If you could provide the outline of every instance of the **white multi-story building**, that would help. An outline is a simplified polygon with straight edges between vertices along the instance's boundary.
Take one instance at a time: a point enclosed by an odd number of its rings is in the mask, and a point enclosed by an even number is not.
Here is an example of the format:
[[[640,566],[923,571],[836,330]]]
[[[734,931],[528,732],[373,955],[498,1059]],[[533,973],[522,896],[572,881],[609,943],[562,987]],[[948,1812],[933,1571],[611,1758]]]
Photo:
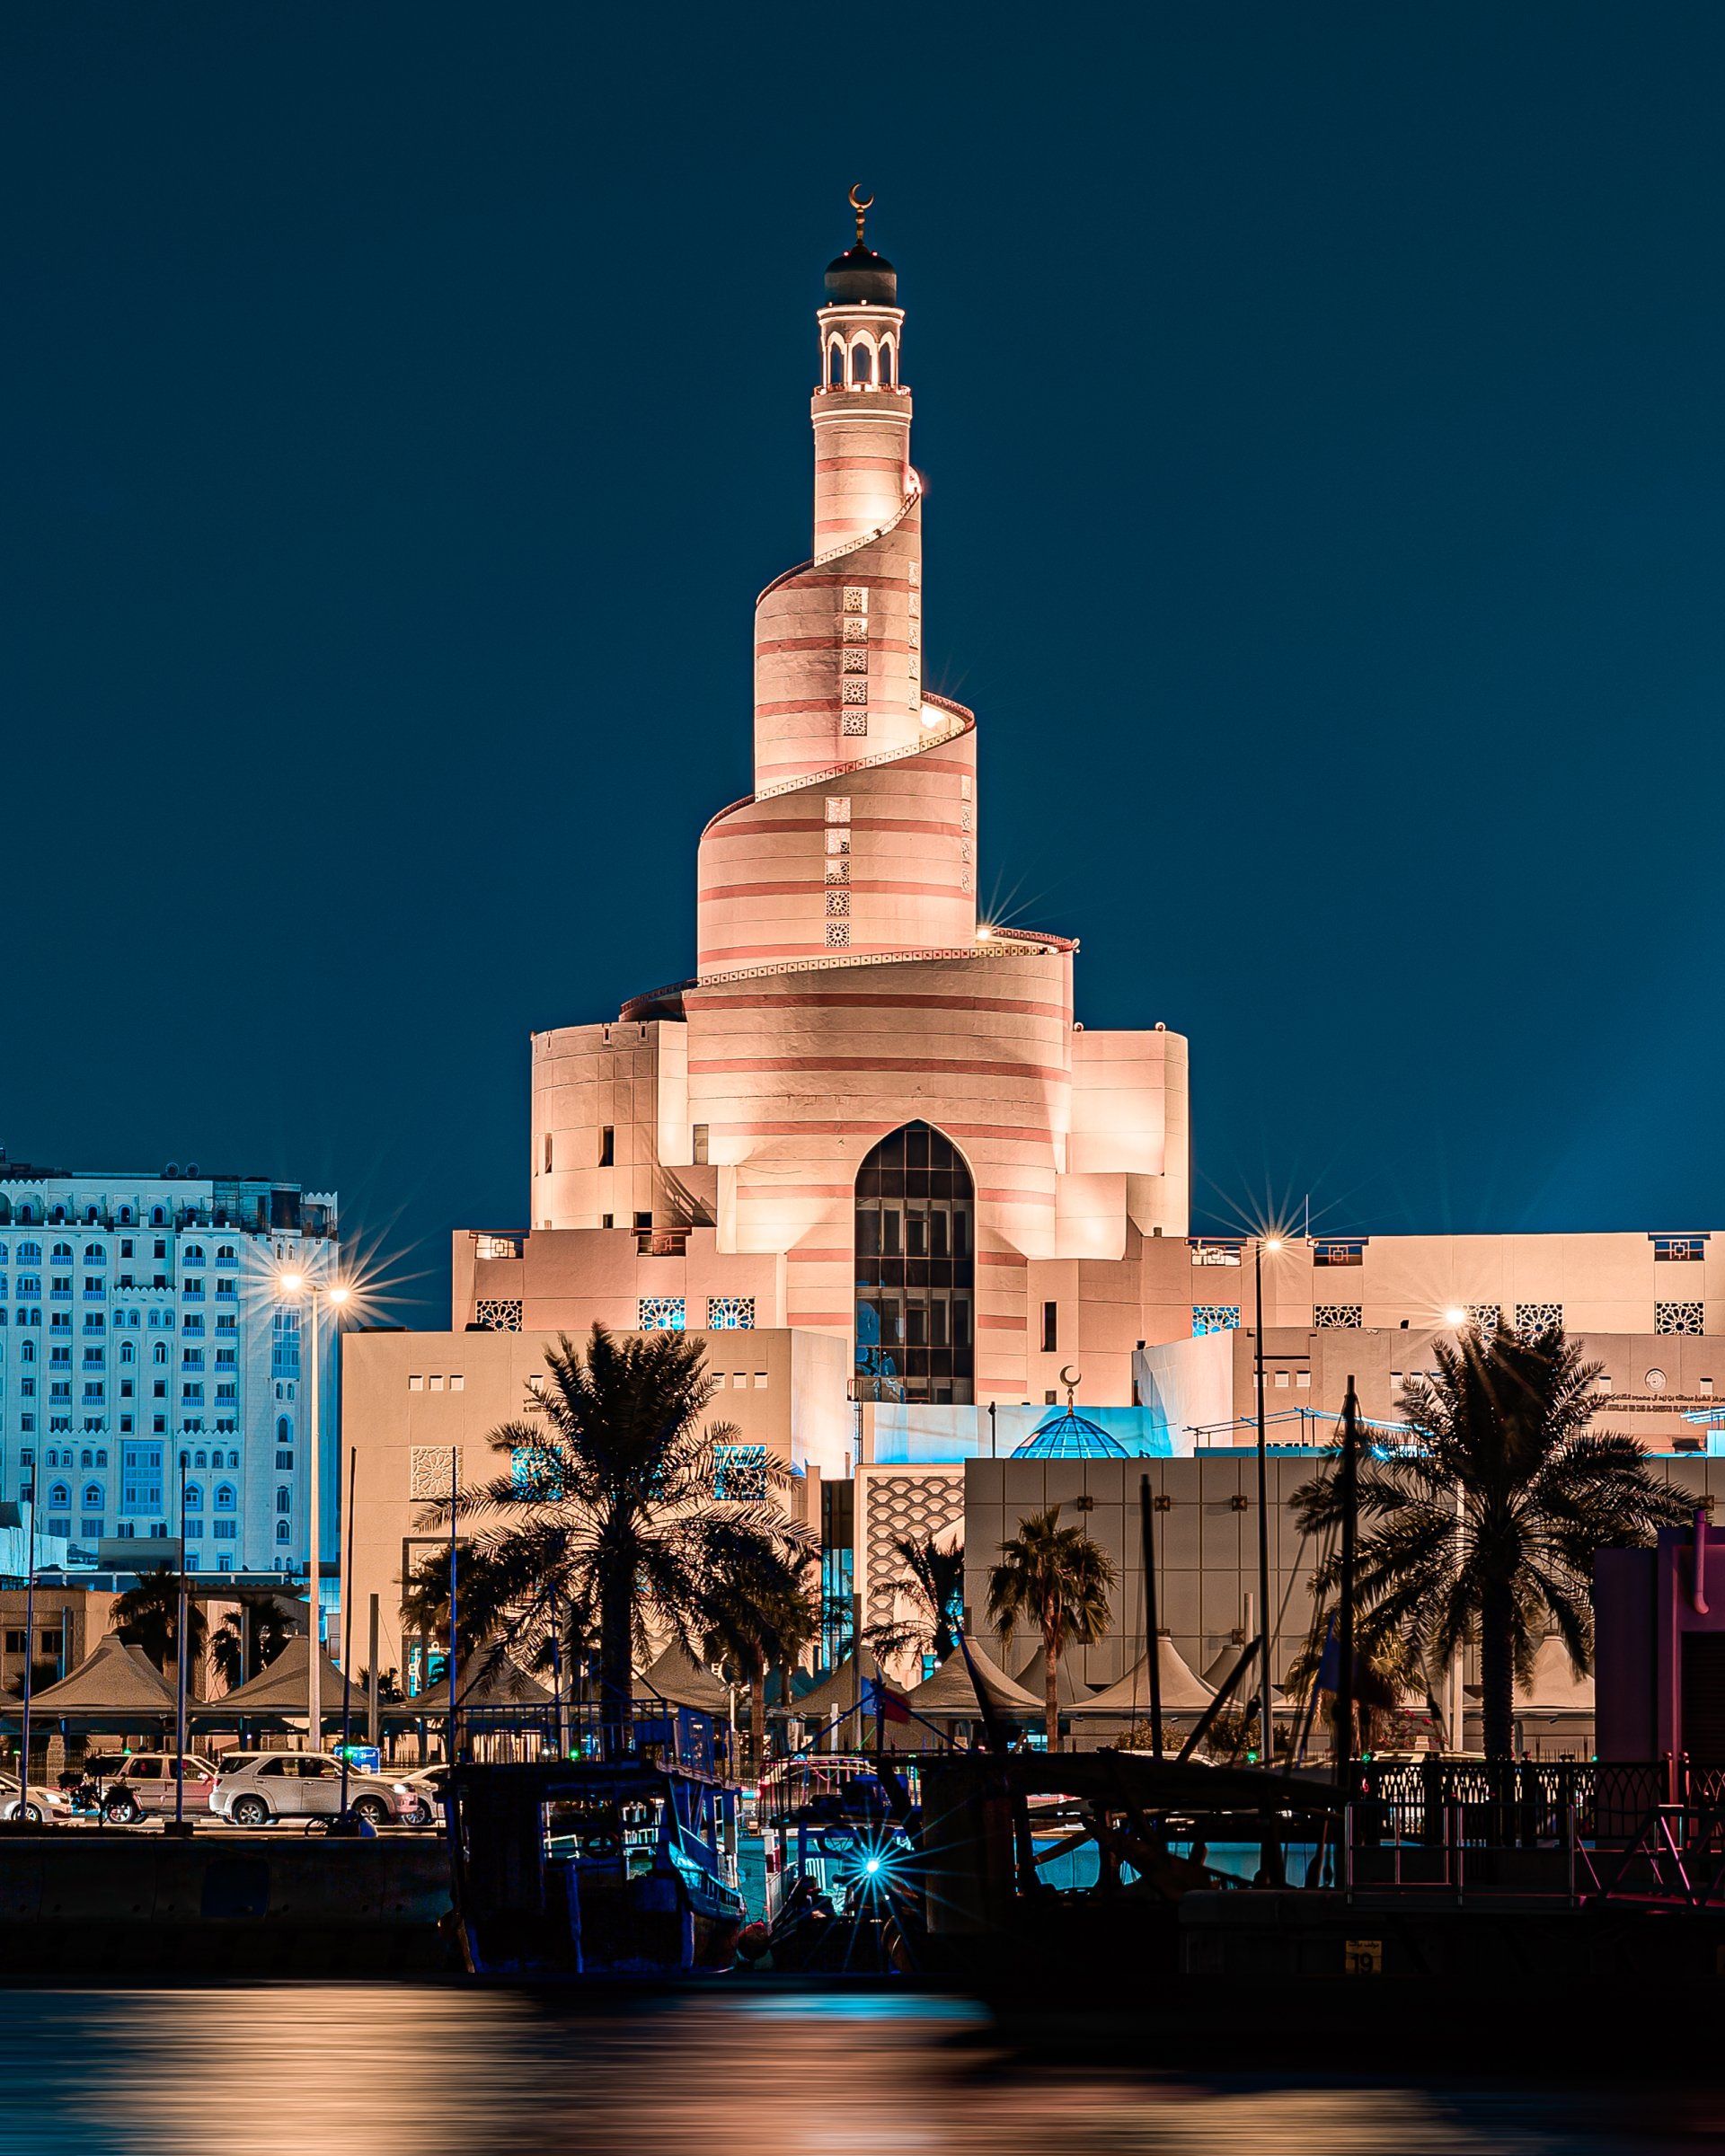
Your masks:
[[[146,1553],[124,1547],[178,1536],[181,1461],[184,1459],[187,1568],[217,1574],[303,1574],[309,1560],[309,1371],[301,1354],[301,1312],[281,1294],[280,1277],[290,1268],[315,1280],[335,1266],[336,1197],[268,1179],[201,1175],[195,1165],[151,1174],[71,1171],[10,1162],[0,1151],[0,1498],[34,1501],[40,1536],[70,1542],[72,1566],[132,1570]],[[322,1511],[331,1545],[336,1512],[334,1481],[326,1463]]]

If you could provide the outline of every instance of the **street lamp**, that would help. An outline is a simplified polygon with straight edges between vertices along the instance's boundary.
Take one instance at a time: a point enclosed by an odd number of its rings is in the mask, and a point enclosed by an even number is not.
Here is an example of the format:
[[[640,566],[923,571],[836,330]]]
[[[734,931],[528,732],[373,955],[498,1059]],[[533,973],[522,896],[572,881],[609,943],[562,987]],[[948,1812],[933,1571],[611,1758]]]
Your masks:
[[[1258,1557],[1261,1647],[1261,1756],[1267,1771],[1274,1765],[1271,1712],[1271,1631],[1270,1616],[1262,1259],[1265,1253],[1278,1254],[1283,1243],[1278,1235],[1254,1239],[1256,1418],[1257,1439]]]
[[[338,1313],[352,1294],[350,1287],[341,1281],[325,1282],[307,1273],[289,1269],[279,1276],[278,1285],[282,1296],[294,1303],[305,1297],[310,1311],[310,1466],[308,1517],[311,1625],[307,1692],[308,1749],[314,1754],[322,1753],[321,1640],[321,1459],[319,1318],[322,1305],[326,1303]]]
[[[1260,1666],[1261,1762],[1266,1775],[1274,1770],[1271,1695],[1271,1624],[1270,1613],[1262,1260],[1266,1251],[1274,1256],[1281,1250],[1282,1241],[1278,1235],[1254,1239],[1256,1420],[1257,1427],[1258,1565],[1261,1644]],[[1281,1883],[1281,1855],[1278,1844],[1272,1854],[1270,1807],[1268,1798],[1263,1806],[1261,1849],[1263,1872],[1274,1884]]]

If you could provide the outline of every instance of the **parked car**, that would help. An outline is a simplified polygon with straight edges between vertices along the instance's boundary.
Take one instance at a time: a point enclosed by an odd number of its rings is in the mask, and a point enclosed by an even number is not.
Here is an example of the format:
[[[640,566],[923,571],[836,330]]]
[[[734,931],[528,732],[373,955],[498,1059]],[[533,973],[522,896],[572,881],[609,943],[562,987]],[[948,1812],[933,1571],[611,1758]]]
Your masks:
[[[437,1765],[407,1773],[394,1782],[394,1796],[406,1801],[410,1808],[400,1814],[405,1823],[417,1825],[429,1825],[437,1822],[442,1813],[449,1772],[447,1765]]]
[[[222,1751],[212,1757],[218,1780],[246,1771],[272,1755],[270,1751],[259,1749],[236,1749]]]
[[[129,1755],[109,1783],[102,1804],[104,1816],[114,1823],[134,1824],[146,1817],[170,1815],[175,1811],[180,1761],[174,1753],[139,1753]],[[217,1770],[202,1754],[185,1754],[184,1808],[188,1811],[207,1811],[217,1782]]]
[[[340,1763],[323,1754],[294,1752],[268,1754],[236,1773],[222,1775],[211,1803],[212,1811],[239,1826],[261,1827],[280,1818],[332,1817],[340,1811],[342,1779]],[[353,1815],[375,1825],[406,1817],[411,1799],[397,1796],[394,1783],[385,1778],[350,1772],[348,1777],[349,1807]]]
[[[10,1822],[22,1818],[25,1823],[34,1825],[68,1816],[72,1809],[71,1801],[64,1791],[31,1784],[26,1796],[21,1798],[19,1780],[11,1774],[0,1773],[0,1816]]]

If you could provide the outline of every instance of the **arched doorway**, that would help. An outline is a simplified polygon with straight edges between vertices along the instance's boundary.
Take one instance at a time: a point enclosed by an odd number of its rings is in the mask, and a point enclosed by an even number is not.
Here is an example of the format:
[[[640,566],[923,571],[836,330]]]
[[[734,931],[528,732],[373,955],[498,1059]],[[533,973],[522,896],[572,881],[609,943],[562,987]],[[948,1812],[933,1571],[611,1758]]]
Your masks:
[[[974,1399],[975,1201],[973,1180],[965,1161],[943,1134],[919,1120],[889,1134],[866,1155],[856,1174],[854,1207],[856,1392],[859,1399],[969,1404]]]

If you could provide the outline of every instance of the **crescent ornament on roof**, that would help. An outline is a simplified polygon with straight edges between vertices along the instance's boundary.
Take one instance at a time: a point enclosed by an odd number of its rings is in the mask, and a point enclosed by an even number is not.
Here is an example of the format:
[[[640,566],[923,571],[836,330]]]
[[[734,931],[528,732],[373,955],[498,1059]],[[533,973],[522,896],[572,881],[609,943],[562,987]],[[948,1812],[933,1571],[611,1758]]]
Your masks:
[[[848,199],[853,209],[858,212],[863,212],[872,206],[874,199],[871,195],[864,199],[859,199],[860,182],[852,184],[849,190]]]
[[[861,182],[851,184],[848,194],[848,199],[855,216],[856,243],[859,248],[864,245],[865,212],[872,206],[874,199],[871,195],[866,198],[860,198]]]
[[[1072,1365],[1064,1365],[1060,1371],[1058,1383],[1069,1388],[1075,1388],[1082,1380],[1082,1372]]]

